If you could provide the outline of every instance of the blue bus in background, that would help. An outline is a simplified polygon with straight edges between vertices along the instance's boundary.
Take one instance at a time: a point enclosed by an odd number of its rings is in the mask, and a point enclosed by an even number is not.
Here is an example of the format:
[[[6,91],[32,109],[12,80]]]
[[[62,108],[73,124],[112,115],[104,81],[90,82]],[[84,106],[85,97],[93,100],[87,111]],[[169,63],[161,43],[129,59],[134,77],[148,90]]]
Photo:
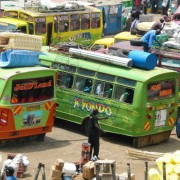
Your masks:
[[[101,10],[102,10],[103,14],[103,20],[104,26],[103,33],[104,35],[108,35],[115,34],[121,31],[122,29],[121,18],[122,20],[122,4],[117,2],[118,3],[105,1],[100,4],[96,4],[96,7]]]

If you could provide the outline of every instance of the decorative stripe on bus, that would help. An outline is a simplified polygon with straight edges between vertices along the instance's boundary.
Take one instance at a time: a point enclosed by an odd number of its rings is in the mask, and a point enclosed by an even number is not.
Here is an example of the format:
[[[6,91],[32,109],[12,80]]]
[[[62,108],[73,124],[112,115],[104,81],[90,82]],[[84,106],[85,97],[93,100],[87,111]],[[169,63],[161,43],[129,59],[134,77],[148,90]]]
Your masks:
[[[21,113],[22,111],[22,106],[15,106],[14,109],[14,114],[16,115]]]
[[[170,117],[169,120],[169,124],[168,122],[169,126],[173,126],[175,121],[174,122],[174,118]]]
[[[45,108],[46,110],[50,110],[51,106],[51,102],[49,101],[45,103]]]
[[[146,122],[144,126],[144,130],[147,131],[150,129],[150,122]]]

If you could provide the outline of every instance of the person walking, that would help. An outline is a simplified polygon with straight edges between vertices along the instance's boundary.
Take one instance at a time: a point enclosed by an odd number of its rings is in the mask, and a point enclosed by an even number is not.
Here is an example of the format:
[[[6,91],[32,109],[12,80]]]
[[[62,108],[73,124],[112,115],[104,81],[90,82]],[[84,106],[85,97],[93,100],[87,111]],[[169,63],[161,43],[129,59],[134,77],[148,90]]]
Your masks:
[[[158,5],[158,0],[151,0],[150,2],[152,6],[151,5],[152,13],[157,13]]]
[[[145,34],[141,39],[143,43],[143,46],[144,52],[149,52],[149,51],[152,46],[154,42],[154,41],[158,42],[161,46],[161,43],[158,41],[157,41],[156,36],[157,34],[158,36],[161,32],[161,30],[159,29],[157,30],[151,30],[146,33]]]
[[[170,2],[170,0],[163,0],[162,3],[162,13],[160,14],[168,16],[167,12],[169,8]]]
[[[99,158],[99,149],[100,145],[99,140],[99,133],[101,132],[105,133],[104,132],[100,127],[98,121],[99,120],[108,119],[108,117],[97,117],[98,112],[99,113],[97,109],[94,109],[91,115],[90,114],[89,122],[89,126],[88,139],[88,143],[92,144],[91,145],[90,150],[90,160],[91,158],[91,157],[95,157],[95,155],[98,160]]]
[[[143,0],[141,1],[143,14],[147,14],[147,0]]]

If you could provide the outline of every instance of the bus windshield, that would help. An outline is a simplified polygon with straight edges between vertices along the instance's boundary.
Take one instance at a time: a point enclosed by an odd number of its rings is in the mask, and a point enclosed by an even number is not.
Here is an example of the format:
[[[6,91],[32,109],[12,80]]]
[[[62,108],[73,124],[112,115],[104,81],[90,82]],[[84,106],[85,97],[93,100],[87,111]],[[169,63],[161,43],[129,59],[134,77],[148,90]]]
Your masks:
[[[12,104],[21,103],[29,103],[41,101],[49,99],[54,97],[53,77],[51,76],[47,77],[39,78],[28,79],[14,80],[12,83],[12,91],[11,102]]]
[[[147,94],[148,98],[148,101],[150,101],[164,99],[172,97],[176,96],[175,95],[175,81],[173,80],[168,80],[164,81],[159,81],[151,83],[148,84]]]
[[[12,24],[1,22],[0,23],[0,31],[15,31],[16,30],[16,26]]]

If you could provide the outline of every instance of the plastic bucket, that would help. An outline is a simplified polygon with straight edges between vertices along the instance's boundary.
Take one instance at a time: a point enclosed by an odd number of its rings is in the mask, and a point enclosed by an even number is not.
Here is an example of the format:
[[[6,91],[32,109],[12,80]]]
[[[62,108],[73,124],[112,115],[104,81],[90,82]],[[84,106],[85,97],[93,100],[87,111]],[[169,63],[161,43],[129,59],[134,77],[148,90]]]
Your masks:
[[[160,175],[158,171],[156,170],[158,169],[152,168],[148,171],[149,177],[149,179],[152,180],[160,180]]]
[[[171,175],[170,173],[169,180],[180,180],[180,178],[176,173],[172,173]]]
[[[151,70],[154,69],[157,64],[157,58],[155,54],[145,52],[143,51],[134,50],[130,51],[130,52],[128,56],[128,58],[132,59],[133,65],[131,66],[136,67],[143,69]]]
[[[81,164],[84,164],[88,162],[90,158],[90,145],[91,147],[90,143],[83,143],[82,146],[81,160]]]

